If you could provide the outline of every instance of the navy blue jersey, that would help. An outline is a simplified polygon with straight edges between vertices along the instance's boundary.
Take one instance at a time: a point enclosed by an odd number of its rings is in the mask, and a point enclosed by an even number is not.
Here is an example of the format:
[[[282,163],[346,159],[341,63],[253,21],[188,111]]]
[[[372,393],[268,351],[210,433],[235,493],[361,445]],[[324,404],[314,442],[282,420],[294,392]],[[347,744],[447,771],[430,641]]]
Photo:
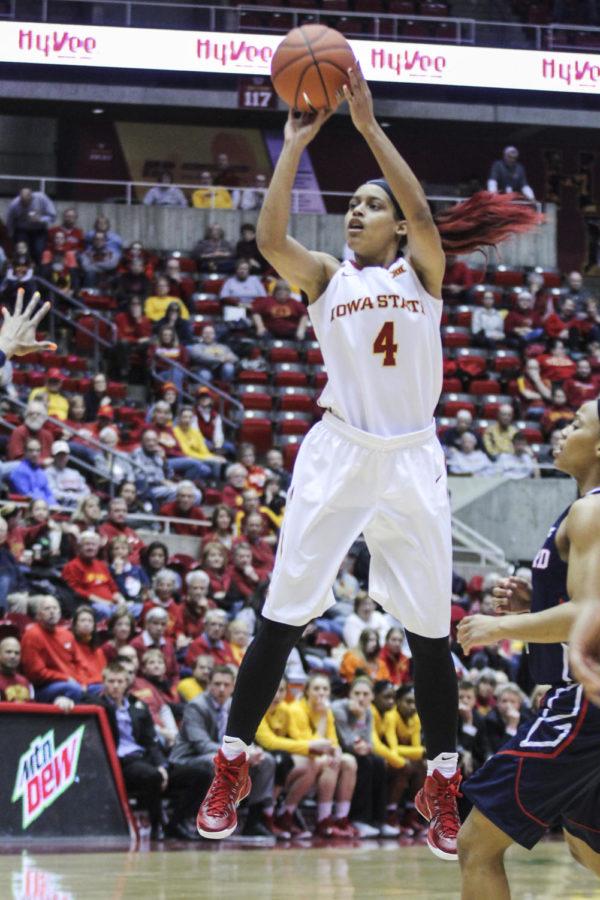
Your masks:
[[[558,518],[550,530],[542,548],[538,551],[532,565],[532,596],[531,613],[539,612],[569,601],[567,590],[567,563],[561,559],[555,542],[555,537],[560,525],[570,510],[570,505]],[[572,681],[568,665],[568,645],[564,643],[530,644],[528,648],[530,672],[536,684],[565,684]],[[600,489],[594,489],[591,493],[599,493]]]

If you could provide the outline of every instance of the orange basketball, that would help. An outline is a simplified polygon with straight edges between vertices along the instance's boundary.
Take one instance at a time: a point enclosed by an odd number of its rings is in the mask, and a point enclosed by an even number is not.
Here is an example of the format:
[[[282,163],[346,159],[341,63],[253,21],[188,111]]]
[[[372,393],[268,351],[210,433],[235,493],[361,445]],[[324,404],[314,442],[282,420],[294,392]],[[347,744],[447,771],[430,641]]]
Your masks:
[[[274,88],[281,99],[292,108],[305,112],[315,109],[335,109],[339,102],[335,95],[348,81],[347,69],[356,65],[355,57],[346,39],[338,32],[321,24],[309,24],[291,30],[278,46],[271,63],[271,76]]]

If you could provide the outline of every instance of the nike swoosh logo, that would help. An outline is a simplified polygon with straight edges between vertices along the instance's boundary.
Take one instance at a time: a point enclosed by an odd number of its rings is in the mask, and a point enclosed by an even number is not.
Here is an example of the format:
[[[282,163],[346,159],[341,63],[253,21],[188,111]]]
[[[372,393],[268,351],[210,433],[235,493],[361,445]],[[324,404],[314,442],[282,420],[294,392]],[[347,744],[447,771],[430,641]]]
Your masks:
[[[441,473],[436,480],[435,483],[438,483],[442,476]]]

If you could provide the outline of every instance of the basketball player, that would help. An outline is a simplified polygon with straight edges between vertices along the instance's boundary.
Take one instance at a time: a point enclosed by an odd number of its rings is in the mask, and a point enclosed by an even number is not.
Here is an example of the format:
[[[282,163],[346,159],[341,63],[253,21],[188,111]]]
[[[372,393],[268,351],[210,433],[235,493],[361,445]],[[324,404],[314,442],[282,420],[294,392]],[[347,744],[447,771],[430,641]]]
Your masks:
[[[371,94],[360,71],[350,70],[345,94],[354,126],[363,135],[385,178],[360,185],[351,199],[345,221],[346,239],[357,261],[341,263],[324,252],[310,252],[287,234],[291,193],[301,154],[331,113],[287,117],[283,147],[258,220],[257,239],[261,252],[282,277],[300,286],[308,298],[310,317],[321,347],[330,379],[318,403],[326,410],[322,422],[313,427],[303,442],[295,465],[273,576],[263,611],[263,622],[241,665],[223,744],[215,759],[215,778],[198,814],[198,829],[205,838],[227,837],[236,827],[236,806],[249,792],[247,749],[279,683],[289,654],[309,621],[319,616],[334,602],[331,587],[349,546],[362,531],[371,552],[370,595],[404,625],[413,656],[416,700],[428,751],[428,777],[417,802],[419,810],[429,820],[428,845],[442,859],[455,859],[459,822],[455,800],[459,782],[456,747],[457,684],[449,649],[451,578],[451,535],[444,458],[432,421],[442,383],[441,289],[446,253],[419,181],[374,119]],[[463,250],[531,226],[536,218],[531,211],[504,201],[486,221],[495,225],[473,239],[480,199],[472,197],[468,224],[453,210],[443,226]]]
[[[573,680],[569,671],[567,644],[580,604],[593,604],[600,611],[600,403],[592,401],[585,403],[562,433],[555,455],[556,467],[576,478],[580,496],[555,522],[533,563],[532,589],[521,579],[505,578],[494,591],[499,617],[478,615],[465,618],[458,626],[458,638],[467,653],[475,646],[508,638],[527,641],[531,674],[537,683],[551,685],[535,720],[521,725],[513,738],[463,785],[463,792],[475,805],[461,829],[458,844],[463,883],[462,900],[480,900],[483,885],[487,896],[500,900],[511,897],[503,861],[506,850],[514,841],[530,850],[550,828],[560,824],[573,857],[600,876],[600,710],[585,698],[582,685]]]
[[[40,298],[40,294],[36,291],[23,311],[24,291],[21,287],[17,292],[14,309],[12,314],[6,307],[2,307],[2,321],[0,325],[0,370],[4,367],[7,361],[14,356],[21,356],[40,351],[53,351],[57,349],[56,344],[46,341],[37,341],[35,331],[38,325],[49,311],[51,304],[47,302],[37,309]]]

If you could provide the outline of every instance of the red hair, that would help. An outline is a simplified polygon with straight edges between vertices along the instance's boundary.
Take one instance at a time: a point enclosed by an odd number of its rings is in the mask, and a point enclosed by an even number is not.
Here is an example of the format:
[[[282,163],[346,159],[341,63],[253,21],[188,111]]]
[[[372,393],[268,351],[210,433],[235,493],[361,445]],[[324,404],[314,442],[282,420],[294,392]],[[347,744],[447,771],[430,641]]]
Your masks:
[[[435,215],[434,219],[440,233],[444,252],[452,254],[466,254],[485,247],[493,247],[514,234],[530,231],[544,221],[544,216],[536,211],[530,204],[523,202],[522,194],[514,193],[502,194],[480,191],[467,200],[457,204]]]

